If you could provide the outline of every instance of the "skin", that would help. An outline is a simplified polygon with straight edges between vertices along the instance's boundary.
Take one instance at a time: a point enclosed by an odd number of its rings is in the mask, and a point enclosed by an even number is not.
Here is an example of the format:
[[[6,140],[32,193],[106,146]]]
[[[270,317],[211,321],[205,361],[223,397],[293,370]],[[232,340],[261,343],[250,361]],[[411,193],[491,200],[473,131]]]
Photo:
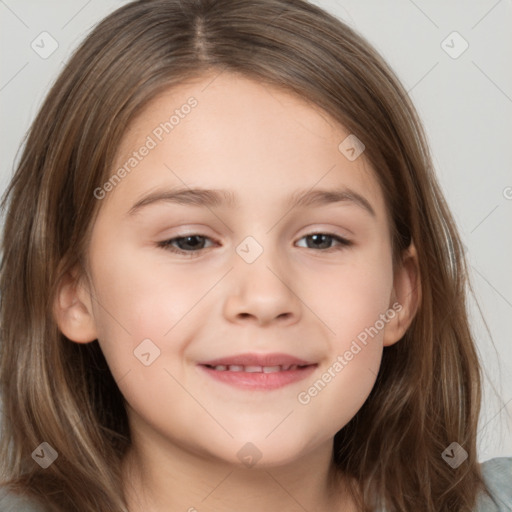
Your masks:
[[[412,320],[418,303],[417,256],[412,245],[399,268],[393,271],[389,220],[381,190],[364,154],[350,162],[337,148],[349,133],[316,107],[284,91],[234,74],[222,73],[177,86],[152,101],[126,131],[113,171],[123,164],[155,128],[193,95],[199,103],[104,199],[92,230],[87,258],[89,279],[76,270],[62,283],[55,312],[60,329],[72,342],[87,343],[97,338],[125,400],[134,442],[123,467],[130,511],[198,510],[205,511],[309,510],[313,511],[356,510],[341,478],[339,486],[329,486],[333,437],[357,413],[373,388],[384,348],[400,340]],[[198,370],[197,362],[247,352],[291,354],[318,364],[313,374],[305,380],[274,390],[242,390],[216,381]],[[210,207],[157,202],[129,215],[130,208],[148,192],[184,186],[231,190],[239,202],[237,209],[227,205]],[[307,405],[296,398],[322,376],[360,333],[374,324],[397,301],[402,308]],[[353,201],[288,209],[285,199],[296,190],[348,188],[365,197],[375,212],[375,217]],[[193,234],[207,237],[193,258],[157,246],[158,242]],[[134,356],[134,349],[146,338],[160,349],[160,356],[147,367]],[[247,263],[235,250],[247,236],[252,236],[264,250],[253,263]],[[249,442],[256,446],[262,458],[252,467],[245,466],[236,453]],[[307,234],[332,233],[352,241],[349,247],[330,239],[318,248]],[[186,244],[173,245],[192,252]]]

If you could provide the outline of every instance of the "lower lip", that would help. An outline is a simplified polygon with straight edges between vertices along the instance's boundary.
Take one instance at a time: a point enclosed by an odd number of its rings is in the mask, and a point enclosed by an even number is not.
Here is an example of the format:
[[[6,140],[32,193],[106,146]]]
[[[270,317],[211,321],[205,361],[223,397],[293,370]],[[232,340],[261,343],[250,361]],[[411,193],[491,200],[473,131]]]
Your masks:
[[[309,376],[316,369],[317,365],[311,365],[294,370],[289,370],[270,373],[256,372],[218,371],[203,365],[198,365],[201,369],[214,379],[219,381],[240,388],[245,389],[274,390],[302,380]]]

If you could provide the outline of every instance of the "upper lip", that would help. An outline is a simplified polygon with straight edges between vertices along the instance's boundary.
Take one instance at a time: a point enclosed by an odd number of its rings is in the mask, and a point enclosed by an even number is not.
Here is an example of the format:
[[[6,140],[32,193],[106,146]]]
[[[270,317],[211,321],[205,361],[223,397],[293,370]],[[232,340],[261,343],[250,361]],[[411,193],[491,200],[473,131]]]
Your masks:
[[[304,366],[316,364],[299,358],[294,356],[282,353],[269,353],[265,354],[249,353],[241,354],[223,357],[220,358],[198,363],[201,365],[216,366],[223,365],[228,366],[232,365],[247,366],[282,366],[293,365]]]

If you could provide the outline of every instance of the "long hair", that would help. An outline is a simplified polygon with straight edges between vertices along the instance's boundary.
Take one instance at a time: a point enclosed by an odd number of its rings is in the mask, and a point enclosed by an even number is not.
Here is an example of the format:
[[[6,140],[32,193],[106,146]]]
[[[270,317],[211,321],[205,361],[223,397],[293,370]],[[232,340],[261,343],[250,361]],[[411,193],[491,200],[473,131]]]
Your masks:
[[[96,341],[88,344],[72,343],[59,331],[52,310],[58,284],[67,272],[85,259],[89,231],[100,205],[93,192],[111,177],[114,156],[127,126],[152,98],[189,78],[199,77],[206,72],[235,72],[299,95],[324,111],[360,139],[383,192],[391,224],[393,258],[396,263],[412,240],[417,250],[421,283],[421,304],[408,331],[399,342],[385,349],[374,389],[360,410],[335,436],[333,457],[340,474],[350,475],[357,483],[361,510],[370,511],[379,505],[389,511],[470,512],[479,490],[485,488],[477,460],[476,437],[481,395],[481,371],[468,321],[465,293],[468,281],[466,264],[458,232],[437,181],[423,128],[405,89],[379,54],[349,26],[305,0],[151,0],[128,3],[100,22],[74,53],[49,92],[27,136],[20,161],[1,204],[5,214],[1,269],[1,348],[0,377],[3,412],[0,464],[1,481],[14,491],[28,495],[56,511],[107,512],[128,510],[121,486],[121,461],[131,441],[123,398]],[[58,460],[45,470],[33,461],[32,452],[44,441],[58,452]],[[455,440],[468,452],[468,459],[455,470],[444,461],[441,454]]]

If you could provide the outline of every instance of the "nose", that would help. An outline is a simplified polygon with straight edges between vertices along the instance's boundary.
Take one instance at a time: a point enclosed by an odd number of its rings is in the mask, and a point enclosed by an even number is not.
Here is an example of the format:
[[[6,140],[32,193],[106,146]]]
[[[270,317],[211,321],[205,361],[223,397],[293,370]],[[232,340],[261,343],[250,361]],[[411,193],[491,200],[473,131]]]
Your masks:
[[[252,263],[247,263],[236,255],[233,271],[229,273],[228,291],[223,310],[225,317],[231,322],[244,324],[249,323],[261,326],[272,324],[291,325],[299,320],[301,312],[301,301],[293,290],[293,286],[290,282],[291,273],[283,264],[279,264],[278,255],[268,250],[264,250],[260,257]]]

